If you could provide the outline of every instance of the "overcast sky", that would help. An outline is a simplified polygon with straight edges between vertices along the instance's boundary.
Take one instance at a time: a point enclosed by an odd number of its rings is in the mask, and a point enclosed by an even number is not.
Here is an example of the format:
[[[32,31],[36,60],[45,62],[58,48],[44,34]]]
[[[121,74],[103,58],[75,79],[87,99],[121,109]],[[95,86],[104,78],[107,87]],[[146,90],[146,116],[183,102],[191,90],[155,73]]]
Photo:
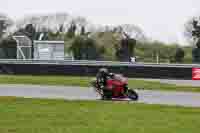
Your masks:
[[[0,5],[0,12],[8,14],[12,19],[17,19],[25,15],[43,13],[66,12],[73,15],[77,15],[84,16],[92,22],[98,24],[105,24],[103,25],[112,24],[112,25],[119,24],[134,24],[140,26],[146,34],[147,36],[156,40],[159,40],[167,42],[175,42],[173,41],[183,42],[183,25],[188,18],[200,12],[200,0],[1,0]]]

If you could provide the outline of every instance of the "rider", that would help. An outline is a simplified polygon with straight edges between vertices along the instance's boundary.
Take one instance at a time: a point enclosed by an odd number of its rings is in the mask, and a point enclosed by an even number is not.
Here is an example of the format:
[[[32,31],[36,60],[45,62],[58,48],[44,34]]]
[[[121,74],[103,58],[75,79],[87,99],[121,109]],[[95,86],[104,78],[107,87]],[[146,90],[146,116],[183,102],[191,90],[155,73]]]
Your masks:
[[[113,78],[114,76],[114,74],[113,73],[109,73],[108,69],[104,68],[103,68],[99,69],[99,70],[96,76],[97,80],[97,82],[101,84],[101,86],[102,84],[105,90],[107,88],[105,88],[107,85],[107,81],[109,78]]]
[[[111,73],[107,70],[109,69],[103,68],[99,69],[99,70],[96,76],[97,77],[97,81],[100,85],[101,89],[102,89],[109,93],[109,91],[112,91],[108,88],[107,87],[107,81],[109,78],[121,81],[122,80],[123,80],[122,76],[118,74]],[[124,87],[124,91],[126,92],[128,88],[126,84]]]
[[[127,81],[127,79],[122,76],[123,75],[111,73],[106,68],[102,68],[100,69],[99,70],[96,76],[96,77],[98,88],[101,88],[103,92],[103,97],[101,98],[105,99],[109,99],[108,100],[112,99],[113,96],[116,96],[115,93],[116,92],[118,93],[117,95],[119,94],[118,92],[120,91],[120,94],[127,94],[121,96],[125,96],[129,93],[129,90],[127,84],[128,86]],[[119,82],[113,82],[113,86],[111,82],[111,86],[109,81],[107,85],[107,81],[110,79],[114,79],[114,81],[118,81],[123,82],[124,87],[123,88],[122,90],[121,85],[123,84],[120,84],[120,88],[118,87],[114,87],[119,85]],[[134,98],[135,100],[135,95]]]

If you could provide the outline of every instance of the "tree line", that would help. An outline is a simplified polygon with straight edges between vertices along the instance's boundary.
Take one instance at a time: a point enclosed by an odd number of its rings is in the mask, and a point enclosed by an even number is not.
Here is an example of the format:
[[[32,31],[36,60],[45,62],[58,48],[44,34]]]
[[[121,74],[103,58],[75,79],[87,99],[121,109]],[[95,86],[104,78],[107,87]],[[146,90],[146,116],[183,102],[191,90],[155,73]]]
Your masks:
[[[150,41],[145,35],[141,28],[132,24],[127,24],[115,26],[95,26],[91,23],[88,22],[85,18],[81,17],[70,18],[68,14],[61,13],[61,14],[46,15],[36,16],[32,16],[26,17],[12,26],[12,20],[8,19],[0,19],[0,33],[1,43],[10,43],[9,39],[13,39],[10,36],[17,33],[21,33],[27,36],[32,40],[65,40],[65,51],[73,53],[75,59],[80,60],[114,60],[127,61],[127,57],[136,57],[136,60],[140,62],[148,62],[171,63],[192,63],[192,45],[190,46],[184,47],[178,44],[166,44],[162,42],[156,41]],[[8,36],[3,37],[4,33]],[[189,29],[187,26],[185,29]],[[6,18],[6,15],[3,17]],[[10,21],[8,24],[8,20]]]

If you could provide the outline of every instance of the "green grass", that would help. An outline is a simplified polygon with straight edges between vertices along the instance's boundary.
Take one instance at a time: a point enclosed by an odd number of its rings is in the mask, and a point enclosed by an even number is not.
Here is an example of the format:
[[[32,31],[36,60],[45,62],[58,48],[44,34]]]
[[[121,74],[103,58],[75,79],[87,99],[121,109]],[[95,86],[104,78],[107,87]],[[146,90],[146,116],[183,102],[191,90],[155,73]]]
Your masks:
[[[53,85],[72,86],[79,86],[86,87],[90,86],[90,80],[93,78],[89,77],[81,77],[63,76],[23,76],[17,75],[19,76],[11,75],[0,75],[0,84],[24,84],[43,85]],[[132,88],[142,88],[152,90],[159,90],[178,91],[185,91],[200,92],[200,87],[183,86],[179,86],[170,84],[162,83],[154,81],[150,81],[138,80],[130,79],[129,82],[129,87]]]
[[[174,107],[157,105],[153,105],[122,103],[103,102],[75,101],[51,100],[28,99],[9,97],[0,97],[0,132],[3,133],[129,133],[133,132],[138,133],[198,133],[200,129],[200,108],[192,108]]]
[[[89,85],[89,81],[92,79],[88,77],[82,77],[64,76],[33,76],[17,75],[0,75],[0,84],[25,84],[42,85],[56,85],[69,86],[67,85],[74,86],[79,86],[88,87]]]

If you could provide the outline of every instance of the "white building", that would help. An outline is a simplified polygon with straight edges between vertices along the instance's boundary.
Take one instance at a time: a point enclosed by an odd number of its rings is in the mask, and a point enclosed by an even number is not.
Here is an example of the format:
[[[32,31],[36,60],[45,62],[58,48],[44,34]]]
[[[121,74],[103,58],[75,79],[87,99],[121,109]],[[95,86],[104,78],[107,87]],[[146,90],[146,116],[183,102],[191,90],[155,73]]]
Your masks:
[[[64,41],[34,41],[34,59],[39,60],[64,60]]]

